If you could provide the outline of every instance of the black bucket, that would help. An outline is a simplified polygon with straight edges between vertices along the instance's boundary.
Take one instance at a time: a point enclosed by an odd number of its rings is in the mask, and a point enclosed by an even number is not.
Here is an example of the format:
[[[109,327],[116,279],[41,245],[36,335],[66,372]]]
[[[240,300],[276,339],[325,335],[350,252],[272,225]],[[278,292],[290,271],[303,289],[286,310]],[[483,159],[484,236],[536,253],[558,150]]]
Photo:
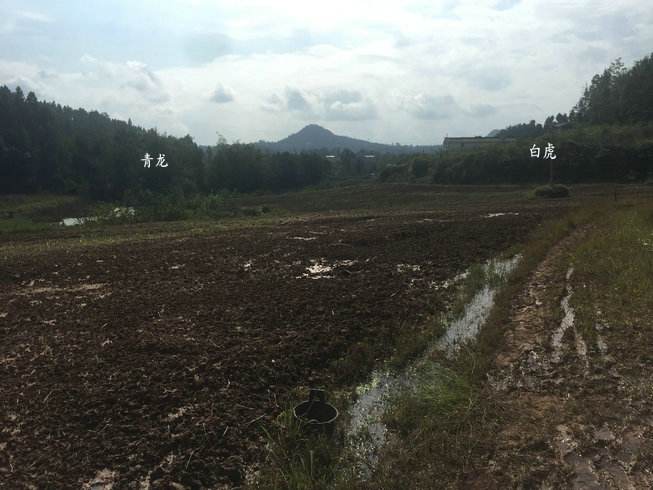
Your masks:
[[[312,432],[323,433],[328,435],[332,435],[335,427],[335,421],[338,416],[338,410],[333,406],[326,402],[326,395],[324,390],[314,389],[310,389],[309,400],[301,403],[293,409],[294,416],[303,424],[304,428]]]

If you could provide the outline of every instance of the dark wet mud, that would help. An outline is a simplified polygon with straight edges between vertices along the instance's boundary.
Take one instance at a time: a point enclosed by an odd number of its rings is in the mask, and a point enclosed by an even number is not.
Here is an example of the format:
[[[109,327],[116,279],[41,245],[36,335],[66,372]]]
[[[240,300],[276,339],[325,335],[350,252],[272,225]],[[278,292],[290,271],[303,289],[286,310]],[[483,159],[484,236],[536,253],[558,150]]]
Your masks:
[[[173,483],[192,488],[240,485],[247,466],[264,458],[264,439],[258,424],[269,422],[287,407],[289,391],[298,386],[320,385],[333,386],[370,373],[365,366],[353,370],[351,361],[362,345],[381,360],[391,352],[393,336],[445,308],[449,290],[433,287],[523,239],[544,217],[539,213],[525,212],[488,219],[480,215],[448,215],[445,221],[427,213],[376,217],[372,219],[324,218],[222,232],[212,236],[150,241],[0,258],[0,480],[8,488],[78,488],[106,480],[115,483],[115,488],[169,488]]]

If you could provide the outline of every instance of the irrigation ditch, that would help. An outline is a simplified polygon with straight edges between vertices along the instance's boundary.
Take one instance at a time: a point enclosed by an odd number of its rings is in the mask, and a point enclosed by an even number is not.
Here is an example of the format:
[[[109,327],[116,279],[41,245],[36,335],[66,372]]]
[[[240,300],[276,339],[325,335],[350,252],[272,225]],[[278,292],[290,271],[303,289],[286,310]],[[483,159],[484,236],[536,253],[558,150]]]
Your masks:
[[[283,486],[290,488],[346,488],[352,485],[363,485],[372,476],[389,441],[398,442],[389,426],[388,415],[394,410],[403,397],[433,388],[434,379],[447,384],[452,372],[441,361],[454,360],[461,349],[473,342],[491,313],[496,295],[518,265],[523,256],[516,254],[505,258],[498,257],[473,266],[451,278],[434,285],[434,289],[455,288],[455,299],[434,323],[431,333],[418,355],[399,363],[394,359],[389,359],[376,368],[367,379],[352,390],[332,393],[341,415],[335,433],[327,435],[306,428],[314,421],[300,419],[288,409],[278,417],[279,426],[286,430],[285,438],[267,431],[269,459],[276,471],[281,473]],[[268,487],[269,475],[261,477],[261,471],[252,468],[248,473],[248,487]],[[303,407],[309,402],[303,402],[299,407]],[[269,487],[282,488],[276,484]]]

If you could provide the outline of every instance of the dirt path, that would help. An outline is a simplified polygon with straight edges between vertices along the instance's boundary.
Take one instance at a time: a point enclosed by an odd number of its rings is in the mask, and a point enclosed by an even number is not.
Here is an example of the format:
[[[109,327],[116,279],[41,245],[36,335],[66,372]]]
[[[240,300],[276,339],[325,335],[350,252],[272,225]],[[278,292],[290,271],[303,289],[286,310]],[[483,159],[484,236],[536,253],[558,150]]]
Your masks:
[[[497,367],[488,384],[489,398],[502,415],[502,422],[497,429],[493,452],[467,484],[472,488],[578,488],[643,489],[653,488],[653,421],[652,364],[643,364],[628,352],[632,336],[618,325],[594,325],[591,332],[576,325],[572,299],[575,288],[584,287],[576,282],[569,253],[589,230],[585,229],[575,233],[555,246],[532,274],[522,294],[514,303],[511,321],[506,328],[505,345],[495,361]]]

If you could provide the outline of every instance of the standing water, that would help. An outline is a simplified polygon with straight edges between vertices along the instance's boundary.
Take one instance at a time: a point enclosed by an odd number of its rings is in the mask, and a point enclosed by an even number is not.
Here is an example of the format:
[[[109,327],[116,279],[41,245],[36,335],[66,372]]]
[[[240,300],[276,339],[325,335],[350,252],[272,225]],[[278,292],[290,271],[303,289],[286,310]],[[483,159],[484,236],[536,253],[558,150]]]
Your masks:
[[[386,369],[373,371],[370,382],[356,387],[358,398],[349,411],[351,421],[346,431],[348,444],[353,450],[359,462],[358,470],[361,477],[367,478],[378,461],[378,453],[386,441],[387,429],[383,421],[383,416],[387,408],[389,399],[403,389],[414,386],[417,367],[425,363],[434,351],[442,351],[448,356],[453,356],[462,344],[475,338],[491,311],[498,286],[515,268],[522,256],[517,255],[510,259],[504,260],[491,260],[483,266],[484,274],[487,282],[466,305],[461,316],[449,324],[443,336],[426,349],[422,357],[412,362],[402,372]]]
[[[466,305],[462,316],[451,323],[445,333],[437,343],[437,348],[452,356],[462,344],[476,337],[480,329],[487,319],[494,303],[494,297],[497,291],[497,287],[486,283]],[[504,260],[493,260],[484,265],[485,277],[494,277],[500,282],[504,281],[517,265],[521,257],[519,254],[510,259]]]

